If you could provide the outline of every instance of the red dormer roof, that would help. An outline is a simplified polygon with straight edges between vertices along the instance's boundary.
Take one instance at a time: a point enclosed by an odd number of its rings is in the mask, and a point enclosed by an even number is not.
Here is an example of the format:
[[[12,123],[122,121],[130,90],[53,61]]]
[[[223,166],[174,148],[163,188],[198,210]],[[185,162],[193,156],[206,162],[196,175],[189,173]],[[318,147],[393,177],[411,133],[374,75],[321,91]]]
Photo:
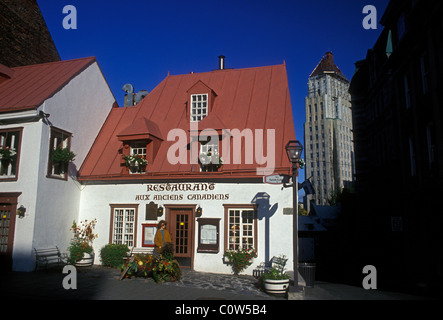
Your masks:
[[[325,56],[324,56],[316,67],[311,74],[310,77],[326,74],[334,74],[343,79],[349,82],[349,81],[344,75],[339,68],[335,65],[333,55],[331,52],[326,52]]]
[[[73,78],[91,64],[97,60],[93,57],[55,62],[11,68],[1,65],[0,70],[1,79],[0,84],[0,112],[13,112],[34,109],[38,108],[45,100],[49,98],[62,88]]]
[[[242,69],[226,69],[207,72],[168,76],[136,106],[112,109],[97,138],[79,172],[79,181],[126,180],[144,180],[226,178],[263,178],[256,175],[256,168],[266,166],[255,164],[224,164],[219,172],[200,172],[198,165],[189,163],[189,155],[187,164],[170,164],[167,158],[168,149],[177,141],[168,141],[168,133],[174,129],[179,129],[187,134],[188,140],[192,132],[189,114],[190,102],[190,88],[192,94],[199,93],[213,95],[212,107],[207,116],[198,123],[198,131],[210,128],[223,135],[226,129],[238,129],[263,130],[264,135],[259,146],[266,144],[267,129],[275,129],[275,173],[290,173],[290,165],[284,149],[285,144],[290,140],[295,139],[295,134],[285,65],[272,66]],[[122,155],[123,143],[122,134],[131,134],[135,132],[139,134],[145,131],[162,139],[157,149],[155,159],[149,163],[144,174],[124,174],[122,170]],[[200,87],[200,91],[194,92],[196,87]],[[244,159],[244,143],[242,153]]]

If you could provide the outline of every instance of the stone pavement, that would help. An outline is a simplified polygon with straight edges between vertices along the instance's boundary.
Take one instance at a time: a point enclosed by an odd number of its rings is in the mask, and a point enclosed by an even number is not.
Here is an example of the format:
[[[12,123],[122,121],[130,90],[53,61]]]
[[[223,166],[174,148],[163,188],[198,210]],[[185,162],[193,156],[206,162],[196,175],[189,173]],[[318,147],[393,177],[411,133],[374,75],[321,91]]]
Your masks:
[[[258,286],[258,280],[251,276],[236,276],[229,274],[218,274],[199,272],[183,268],[183,276],[181,281],[169,283],[157,284],[151,279],[138,278],[119,280],[121,271],[99,266],[84,268],[77,268],[77,289],[67,290],[63,288],[63,281],[67,274],[63,274],[60,270],[51,270],[27,273],[13,272],[2,272],[0,278],[0,297],[10,299],[30,299],[49,300],[70,299],[93,300],[268,300],[287,300],[287,297],[277,296],[271,296],[261,291]],[[314,288],[305,288],[304,300],[415,300],[424,298],[398,293],[384,292],[376,290],[365,290],[361,288],[344,285],[321,282],[316,282]]]

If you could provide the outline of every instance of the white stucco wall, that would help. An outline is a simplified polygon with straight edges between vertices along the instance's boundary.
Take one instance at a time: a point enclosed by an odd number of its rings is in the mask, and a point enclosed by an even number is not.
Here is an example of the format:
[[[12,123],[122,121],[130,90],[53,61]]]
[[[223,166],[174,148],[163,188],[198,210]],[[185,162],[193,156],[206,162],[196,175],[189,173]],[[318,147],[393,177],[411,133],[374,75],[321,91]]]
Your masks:
[[[23,205],[26,209],[25,218],[16,218],[14,235],[13,258],[13,267],[15,270],[26,271],[30,271],[30,260],[29,258],[32,254],[32,246],[34,235],[34,228],[37,192],[39,175],[39,163],[40,145],[37,138],[41,136],[42,128],[42,122],[29,122],[27,123],[14,124],[1,126],[2,129],[9,129],[22,127],[21,153],[20,160],[18,178],[16,181],[0,181],[0,192],[21,192],[18,201],[17,208]]]
[[[148,191],[147,184],[130,184],[88,185],[82,190],[79,220],[97,218],[96,232],[100,235],[94,242],[94,249],[96,253],[96,263],[100,263],[99,254],[101,248],[108,243],[110,238],[111,204],[138,204],[137,231],[136,246],[141,246],[142,240],[142,223],[154,223],[165,218],[165,214],[156,220],[145,220],[146,204],[153,201],[160,206],[171,205],[199,205],[203,210],[202,218],[220,218],[220,249],[218,253],[197,253],[198,239],[197,221],[195,221],[194,264],[194,270],[201,271],[223,273],[231,273],[231,267],[223,263],[224,243],[225,233],[224,204],[249,204],[257,202],[259,206],[257,211],[258,219],[258,257],[245,273],[250,274],[255,267],[266,259],[283,254],[288,257],[287,269],[292,271],[292,215],[283,215],[283,208],[292,207],[292,188],[282,190],[281,185],[256,184],[216,183],[213,190],[207,191]],[[225,200],[189,200],[188,195],[222,194]],[[156,196],[181,195],[183,199],[175,201],[155,199]],[[142,200],[136,195],[149,195],[149,200]],[[263,193],[267,194],[268,200],[264,199]]]

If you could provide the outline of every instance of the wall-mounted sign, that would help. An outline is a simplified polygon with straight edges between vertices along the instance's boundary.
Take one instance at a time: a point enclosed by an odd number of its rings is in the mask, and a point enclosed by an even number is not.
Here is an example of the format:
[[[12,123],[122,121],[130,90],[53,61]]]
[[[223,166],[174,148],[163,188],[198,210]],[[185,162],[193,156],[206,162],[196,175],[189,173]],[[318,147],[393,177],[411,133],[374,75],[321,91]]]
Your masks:
[[[271,175],[269,176],[265,176],[263,177],[263,181],[264,183],[273,184],[279,184],[288,183],[290,178],[290,176],[288,175]]]

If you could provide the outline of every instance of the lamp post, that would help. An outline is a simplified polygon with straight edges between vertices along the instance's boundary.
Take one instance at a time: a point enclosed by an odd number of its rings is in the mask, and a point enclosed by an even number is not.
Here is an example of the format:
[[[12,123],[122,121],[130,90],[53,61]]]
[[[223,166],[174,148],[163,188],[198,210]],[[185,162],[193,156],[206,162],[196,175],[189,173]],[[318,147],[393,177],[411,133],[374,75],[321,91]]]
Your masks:
[[[289,160],[292,164],[292,170],[293,192],[293,246],[294,280],[294,287],[290,289],[292,289],[292,291],[297,292],[301,291],[298,285],[298,184],[297,180],[298,166],[301,156],[303,150],[303,146],[299,141],[295,140],[291,140],[286,144],[285,148]]]

